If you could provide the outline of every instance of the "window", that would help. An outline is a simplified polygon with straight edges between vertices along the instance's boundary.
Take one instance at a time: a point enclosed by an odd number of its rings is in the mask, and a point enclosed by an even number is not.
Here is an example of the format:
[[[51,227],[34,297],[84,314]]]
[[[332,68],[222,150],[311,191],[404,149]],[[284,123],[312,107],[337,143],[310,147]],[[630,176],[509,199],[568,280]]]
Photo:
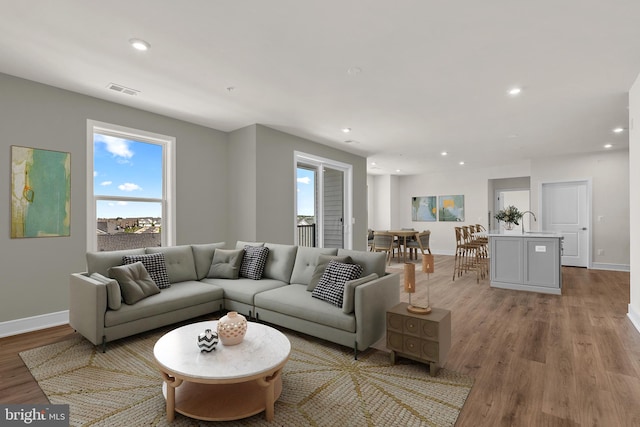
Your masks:
[[[352,217],[352,166],[339,162],[302,153],[295,153],[296,187],[296,244],[303,246],[312,246],[328,248],[341,248],[352,249],[352,230],[350,218]]]
[[[107,251],[155,246],[167,246],[175,243],[175,208],[172,203],[175,185],[174,173],[175,169],[174,150],[175,138],[109,124],[92,121],[88,121],[88,146],[87,233],[87,250]]]

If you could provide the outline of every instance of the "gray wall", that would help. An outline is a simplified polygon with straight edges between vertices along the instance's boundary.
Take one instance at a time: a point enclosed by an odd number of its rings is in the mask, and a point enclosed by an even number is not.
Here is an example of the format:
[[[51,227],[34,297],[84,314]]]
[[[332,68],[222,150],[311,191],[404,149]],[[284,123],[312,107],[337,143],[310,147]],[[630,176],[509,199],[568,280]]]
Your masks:
[[[354,214],[356,222],[353,241],[363,241],[359,249],[366,249],[366,159],[262,126],[255,125],[228,133],[86,96],[0,73],[0,158],[0,175],[4,184],[0,188],[0,229],[0,331],[9,322],[68,310],[68,285],[70,273],[84,271],[86,245],[87,135],[87,119],[95,120],[176,137],[176,244],[202,243],[224,241],[230,246],[237,240],[261,240],[291,244],[294,240],[294,205],[295,178],[293,152],[297,150],[354,165]],[[71,237],[10,239],[10,145],[15,145],[71,152]]]
[[[0,73],[0,158],[0,175],[3,184],[0,191],[0,241],[2,256],[0,260],[0,322],[67,310],[68,306],[68,289],[69,273],[85,270],[87,164],[86,149],[87,119],[91,119],[177,137],[177,243],[199,243],[226,240],[227,209],[217,201],[226,199],[226,186],[216,186],[211,183],[227,181],[227,133],[195,125],[6,75]],[[10,239],[10,145],[15,145],[71,152],[71,237]]]

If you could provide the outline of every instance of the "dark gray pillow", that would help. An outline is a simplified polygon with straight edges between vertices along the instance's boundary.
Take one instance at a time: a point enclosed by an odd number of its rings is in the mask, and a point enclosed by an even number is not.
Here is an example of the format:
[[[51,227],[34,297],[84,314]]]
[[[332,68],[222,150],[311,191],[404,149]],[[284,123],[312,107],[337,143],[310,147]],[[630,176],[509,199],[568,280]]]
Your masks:
[[[260,280],[262,277],[269,252],[269,247],[249,246],[248,244],[244,249],[243,257],[240,269],[240,276],[255,280]]]
[[[328,255],[322,254],[318,256],[317,261],[316,267],[313,273],[309,283],[307,287],[307,291],[312,292],[322,277],[328,264],[332,260],[342,263],[350,264],[353,263],[351,256],[344,256]]]
[[[230,250],[216,248],[213,257],[211,266],[207,275],[208,278],[238,279],[241,264],[243,259],[244,249]]]
[[[131,305],[149,296],[160,293],[160,290],[155,283],[145,268],[142,262],[139,261],[134,263],[120,266],[111,267],[108,272],[110,277],[116,280],[120,286],[123,299],[126,304]]]
[[[345,284],[350,281],[360,278],[363,268],[358,264],[349,264],[341,263],[333,260],[329,262],[321,279],[312,293],[312,297],[317,298],[339,307],[343,307],[344,290]]]

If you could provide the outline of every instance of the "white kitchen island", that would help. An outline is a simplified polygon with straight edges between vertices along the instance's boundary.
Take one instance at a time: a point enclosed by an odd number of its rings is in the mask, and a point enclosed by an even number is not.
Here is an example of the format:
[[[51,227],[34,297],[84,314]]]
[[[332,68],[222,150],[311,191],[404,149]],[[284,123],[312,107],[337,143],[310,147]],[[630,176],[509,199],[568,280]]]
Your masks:
[[[561,295],[562,280],[561,267],[562,243],[563,236],[559,233],[539,231],[511,233],[505,233],[500,230],[493,230],[488,232],[490,251],[490,273],[491,287]]]

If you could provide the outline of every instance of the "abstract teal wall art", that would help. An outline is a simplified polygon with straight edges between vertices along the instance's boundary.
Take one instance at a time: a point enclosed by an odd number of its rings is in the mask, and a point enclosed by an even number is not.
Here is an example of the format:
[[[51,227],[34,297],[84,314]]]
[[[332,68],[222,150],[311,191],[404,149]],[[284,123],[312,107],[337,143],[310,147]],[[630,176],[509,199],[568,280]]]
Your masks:
[[[11,146],[11,238],[51,237],[70,236],[70,153],[48,150],[15,146]]]
[[[436,196],[427,196],[423,197],[412,197],[412,204],[411,208],[412,214],[412,221],[436,221],[437,211],[436,200]]]
[[[462,222],[465,220],[464,211],[464,195],[447,195],[447,196],[438,196],[439,210],[439,221],[451,221]]]

